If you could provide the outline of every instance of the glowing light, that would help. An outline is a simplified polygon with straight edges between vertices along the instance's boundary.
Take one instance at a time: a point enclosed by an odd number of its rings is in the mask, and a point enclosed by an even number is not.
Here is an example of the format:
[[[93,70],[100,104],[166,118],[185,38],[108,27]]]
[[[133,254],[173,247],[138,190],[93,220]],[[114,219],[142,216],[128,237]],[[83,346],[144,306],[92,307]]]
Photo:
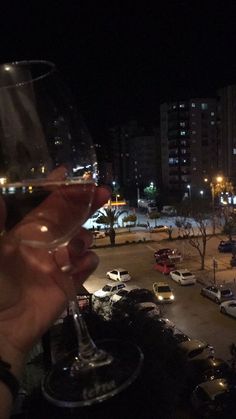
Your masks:
[[[40,232],[48,232],[48,230],[47,226],[42,226],[40,230],[42,231]]]
[[[0,184],[2,185],[6,184],[7,180],[7,178],[3,177],[4,178],[0,178]]]
[[[12,70],[11,69],[11,67],[9,66],[5,66],[5,70],[8,71]]]

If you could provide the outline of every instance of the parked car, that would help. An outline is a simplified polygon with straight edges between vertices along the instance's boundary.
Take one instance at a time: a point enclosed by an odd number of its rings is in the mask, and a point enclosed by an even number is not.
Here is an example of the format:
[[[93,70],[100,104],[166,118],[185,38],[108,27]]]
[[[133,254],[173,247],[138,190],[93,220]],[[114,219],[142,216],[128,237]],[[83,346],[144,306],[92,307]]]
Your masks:
[[[227,314],[231,316],[236,318],[236,300],[228,300],[230,301],[226,301],[220,304],[220,310],[223,314]]]
[[[231,378],[233,375],[233,371],[229,365],[226,361],[220,358],[210,357],[203,359],[194,359],[188,362],[187,369],[188,379],[188,383],[194,386],[205,381],[210,381],[217,378]]]
[[[181,285],[185,285],[194,284],[196,283],[196,278],[194,274],[187,269],[178,269],[180,270],[175,270],[170,272],[170,275],[172,279]]]
[[[190,337],[183,332],[178,330],[179,329],[175,329],[174,334],[175,335],[173,335],[177,343],[179,343],[191,340]]]
[[[212,300],[218,304],[219,304],[225,301],[234,299],[234,295],[231,289],[230,288],[226,288],[222,286],[211,285],[209,286],[203,287],[200,292],[202,296],[204,296]]]
[[[226,240],[221,240],[218,246],[218,251],[221,252],[232,252],[234,247],[236,247],[236,242],[235,240],[229,241],[231,240],[224,241]]]
[[[154,265],[154,269],[166,275],[167,275],[176,268],[174,263],[167,260],[165,261],[159,261]]]
[[[128,295],[127,294],[130,292],[126,289],[124,288],[118,291],[118,292],[114,294],[110,297],[110,301],[111,303],[115,303],[119,301],[124,297]]]
[[[96,230],[92,232],[94,238],[97,239],[106,237],[106,236],[105,232]]]
[[[223,378],[218,378],[213,380],[204,382],[197,385],[193,392],[191,396],[191,404],[201,417],[206,417],[229,418],[234,416],[233,412],[235,411],[236,405],[236,389],[234,384],[232,384],[230,380]]]
[[[157,300],[158,302],[165,303],[173,302],[175,298],[174,295],[173,291],[167,283],[163,282],[155,282],[153,285],[153,289],[155,296],[156,294]]]
[[[151,232],[149,233],[164,232],[168,231],[168,229],[169,227],[164,225],[158,225],[154,227],[151,227],[149,231]]]
[[[164,260],[168,259],[168,255],[172,253],[173,251],[172,249],[168,248],[162,248],[160,249],[156,251],[155,250],[154,256],[156,259],[156,261],[163,260]]]
[[[182,342],[178,344],[179,349],[182,351],[185,356],[187,361],[194,359],[204,359],[213,356],[214,351],[213,347],[206,342],[201,340],[195,339],[191,339]]]
[[[120,290],[126,287],[127,286],[123,283],[115,284],[111,284],[109,283],[105,285],[105,286],[98,290],[93,293],[93,296],[100,299],[106,299],[108,300],[112,295],[116,293]]]
[[[111,279],[115,281],[125,282],[130,280],[131,279],[131,275],[129,274],[128,270],[122,268],[118,268],[107,272],[106,274],[107,278]]]

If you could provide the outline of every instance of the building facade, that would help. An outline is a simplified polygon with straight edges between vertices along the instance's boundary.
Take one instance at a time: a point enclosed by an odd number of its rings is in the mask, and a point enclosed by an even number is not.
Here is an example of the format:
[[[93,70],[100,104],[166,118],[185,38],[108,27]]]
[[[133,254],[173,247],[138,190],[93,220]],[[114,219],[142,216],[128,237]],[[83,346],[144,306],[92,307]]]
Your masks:
[[[161,147],[162,175],[163,185],[170,194],[175,195],[181,198],[187,193],[195,194],[199,194],[203,184],[204,178],[213,176],[218,169],[218,157],[219,153],[218,148],[217,123],[217,100],[213,98],[195,98],[186,101],[182,101],[167,103],[163,103],[160,108],[160,125]]]
[[[161,187],[161,159],[159,133],[158,129],[149,125],[145,125],[133,120],[121,126],[113,127],[110,131],[110,143],[113,166],[113,171],[114,181],[123,191],[125,196],[128,197],[135,204],[138,198],[142,197],[143,189],[152,182],[158,187]]]
[[[218,132],[219,154],[219,170],[236,185],[236,85],[231,85],[218,90],[218,125],[219,127]]]

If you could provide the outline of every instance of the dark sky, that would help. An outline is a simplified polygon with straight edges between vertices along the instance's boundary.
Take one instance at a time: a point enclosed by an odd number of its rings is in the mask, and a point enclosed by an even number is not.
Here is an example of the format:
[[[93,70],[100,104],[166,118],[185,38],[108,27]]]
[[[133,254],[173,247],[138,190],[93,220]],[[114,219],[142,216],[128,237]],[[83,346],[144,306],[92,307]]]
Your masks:
[[[49,59],[55,62],[72,88],[89,127],[93,129],[129,119],[130,117],[159,118],[159,103],[171,99],[183,99],[195,96],[212,96],[217,88],[229,84],[236,83],[236,1],[197,1],[183,0],[173,1],[153,2],[143,1],[138,7],[137,2],[105,1],[90,1],[50,0],[44,2],[16,0],[7,2],[7,6],[1,6],[0,37],[0,54],[2,62],[21,59]]]

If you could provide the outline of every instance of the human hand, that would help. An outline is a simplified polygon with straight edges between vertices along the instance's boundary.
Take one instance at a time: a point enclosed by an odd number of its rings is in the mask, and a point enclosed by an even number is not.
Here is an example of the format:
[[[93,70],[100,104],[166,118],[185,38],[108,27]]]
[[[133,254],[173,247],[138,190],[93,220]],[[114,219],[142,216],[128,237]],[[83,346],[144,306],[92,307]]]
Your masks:
[[[52,324],[56,320],[67,304],[68,295],[71,291],[71,277],[76,284],[81,284],[98,265],[98,257],[88,249],[92,242],[92,237],[91,233],[82,228],[66,247],[62,247],[55,253],[51,253],[46,249],[26,246],[14,240],[12,231],[3,236],[0,242],[0,345],[1,349],[0,355],[9,362],[16,362],[20,365],[26,354],[33,345]],[[110,194],[107,188],[97,186],[89,216],[104,204],[109,198]],[[5,212],[4,205],[0,201],[0,219],[4,222]],[[69,264],[74,267],[69,275],[60,268]],[[57,200],[57,210],[60,214],[60,207]],[[40,205],[48,205],[47,201]]]

